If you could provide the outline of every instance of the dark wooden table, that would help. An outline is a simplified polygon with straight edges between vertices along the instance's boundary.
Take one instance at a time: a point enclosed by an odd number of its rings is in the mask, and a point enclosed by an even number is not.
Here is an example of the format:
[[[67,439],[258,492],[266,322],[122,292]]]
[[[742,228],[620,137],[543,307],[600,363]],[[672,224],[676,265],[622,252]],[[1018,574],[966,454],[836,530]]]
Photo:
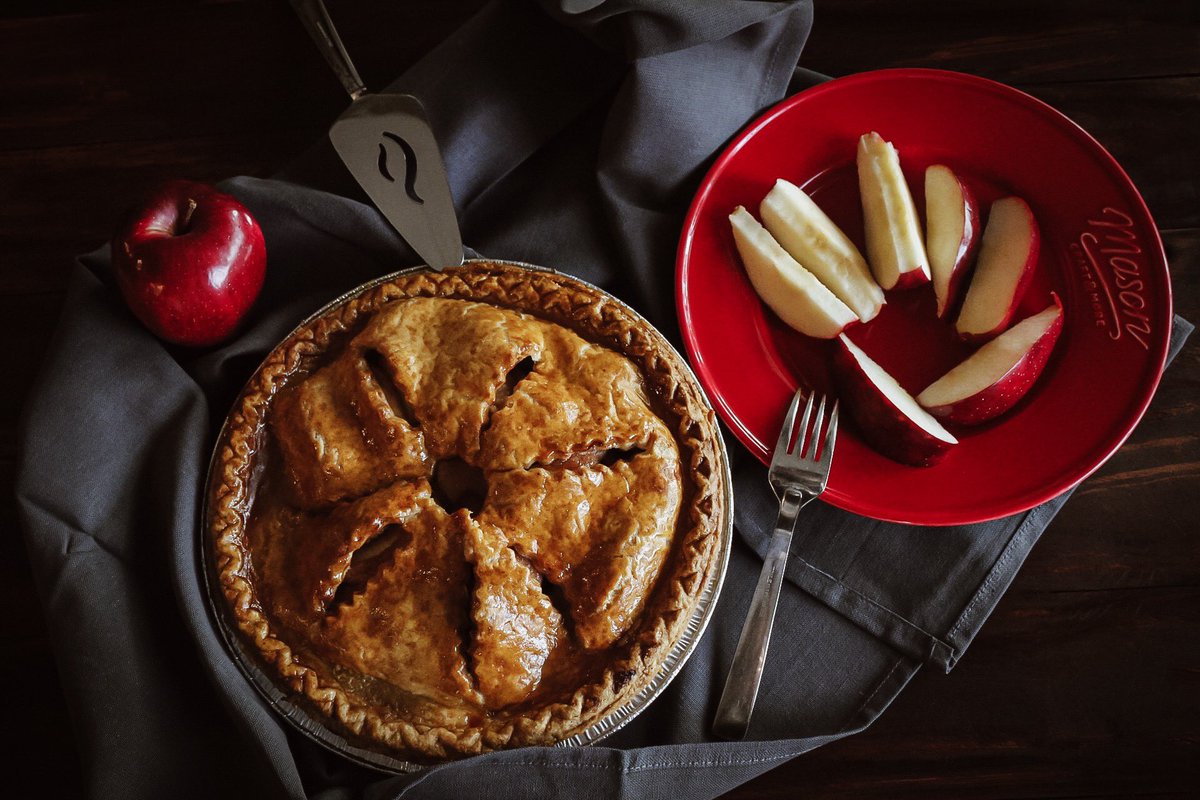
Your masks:
[[[1192,342],[1166,374],[1153,404],[1129,442],[1079,490],[1051,526],[963,661],[950,675],[921,674],[873,728],[787,764],[734,792],[733,797],[1089,797],[1197,795],[1200,778],[1200,344]],[[19,531],[12,494],[18,414],[54,326],[72,256],[104,241],[118,213],[157,179],[180,176],[214,181],[233,174],[270,175],[323,133],[345,102],[285,3],[10,0],[0,12],[0,310],[7,338],[0,350],[0,481],[5,487],[0,505],[0,685],[6,688],[5,728],[22,738],[4,748],[18,796],[26,792],[21,775],[38,776],[44,797],[79,795],[81,768]],[[1200,29],[1194,2],[1131,3],[1118,0],[909,2],[817,0],[816,25],[801,64],[832,75],[893,66],[932,66],[975,73],[1017,86],[1055,106],[1089,130],[1125,165],[1160,225],[1171,264],[1177,313],[1200,321]],[[481,4],[478,0],[335,4],[334,13],[369,85],[382,85],[444,37]]]

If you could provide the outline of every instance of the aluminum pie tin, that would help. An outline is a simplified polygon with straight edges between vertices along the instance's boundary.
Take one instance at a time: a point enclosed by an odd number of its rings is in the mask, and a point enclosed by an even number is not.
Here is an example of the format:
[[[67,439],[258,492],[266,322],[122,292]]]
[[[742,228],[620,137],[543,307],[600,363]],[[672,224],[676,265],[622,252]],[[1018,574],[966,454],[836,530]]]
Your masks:
[[[232,617],[227,601],[220,589],[214,554],[209,538],[211,527],[210,495],[229,421],[228,415],[219,433],[210,461],[203,496],[202,535],[197,538],[201,573],[209,605],[226,650],[243,674],[276,713],[314,742],[359,765],[394,774],[415,773],[444,762],[419,763],[397,758],[381,751],[362,747],[339,733],[322,717],[295,701],[295,693],[280,687],[281,681],[265,670],[258,653],[246,644]],[[723,484],[725,518],[720,522],[714,566],[699,594],[686,627],[665,658],[654,678],[638,693],[578,733],[554,744],[555,748],[592,745],[618,731],[649,706],[659,696],[682,669],[702,637],[714,613],[724,580],[732,545],[733,527],[733,500],[730,464],[723,437],[716,435],[716,444]],[[430,270],[423,265],[387,274],[361,285],[327,303],[296,326],[282,340],[351,299],[404,275]],[[637,321],[656,331],[651,324],[624,302],[592,284],[556,270],[520,262],[491,259],[469,259],[463,264],[488,263],[563,275],[591,289],[629,312]],[[686,359],[663,337],[684,373],[698,389],[707,411],[713,412],[712,406]]]

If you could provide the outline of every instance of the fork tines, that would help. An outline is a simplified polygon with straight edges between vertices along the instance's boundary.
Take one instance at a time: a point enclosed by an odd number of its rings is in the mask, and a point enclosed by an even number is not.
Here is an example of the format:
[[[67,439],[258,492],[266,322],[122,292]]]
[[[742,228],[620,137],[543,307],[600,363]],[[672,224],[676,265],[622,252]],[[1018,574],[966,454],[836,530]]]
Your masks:
[[[774,453],[815,461],[819,452],[821,457],[819,463],[827,463],[832,455],[832,445],[836,437],[838,418],[838,402],[834,400],[824,438],[819,435],[824,423],[827,398],[814,392],[809,392],[802,419],[798,429],[796,425],[796,419],[803,390],[797,390],[789,406]],[[815,418],[813,412],[815,403],[816,409]]]

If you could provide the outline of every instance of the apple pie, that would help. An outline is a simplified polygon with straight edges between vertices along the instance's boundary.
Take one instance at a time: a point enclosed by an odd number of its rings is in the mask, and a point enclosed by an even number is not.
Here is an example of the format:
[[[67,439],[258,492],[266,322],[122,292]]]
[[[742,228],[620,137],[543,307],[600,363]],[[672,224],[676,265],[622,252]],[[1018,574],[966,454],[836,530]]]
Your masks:
[[[716,571],[728,514],[724,457],[711,411],[685,365],[660,335],[624,306],[593,287],[558,274],[494,262],[473,262],[462,268],[404,273],[366,289],[305,324],[273,351],[241,395],[223,430],[208,497],[209,549],[217,587],[243,645],[293,700],[354,744],[416,761],[434,761],[508,747],[551,744],[575,736],[626,703],[658,676]]]

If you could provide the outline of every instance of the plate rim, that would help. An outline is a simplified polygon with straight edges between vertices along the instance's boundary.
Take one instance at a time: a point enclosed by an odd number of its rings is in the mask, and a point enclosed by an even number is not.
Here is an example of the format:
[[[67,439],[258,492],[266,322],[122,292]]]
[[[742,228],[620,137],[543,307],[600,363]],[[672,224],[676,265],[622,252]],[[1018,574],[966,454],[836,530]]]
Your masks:
[[[1024,493],[1017,500],[995,500],[979,513],[959,513],[934,509],[922,514],[891,513],[836,490],[823,494],[822,499],[838,508],[873,519],[911,525],[948,526],[982,523],[1026,512],[1070,490],[1097,471],[1124,445],[1144,416],[1157,391],[1166,366],[1174,317],[1173,294],[1169,266],[1158,225],[1134,181],[1110,152],[1084,128],[1051,105],[1015,87],[976,75],[950,70],[921,67],[902,67],[866,71],[825,81],[782,99],[753,118],[727,143],[699,183],[685,215],[676,252],[675,271],[675,295],[677,320],[688,359],[719,417],[747,451],[764,464],[769,464],[770,452],[746,426],[719,391],[697,340],[688,299],[688,267],[701,209],[717,181],[744,146],[769,125],[798,106],[828,92],[864,83],[912,79],[959,84],[1027,104],[1056,123],[1102,164],[1127,191],[1134,203],[1133,211],[1149,223],[1150,236],[1145,251],[1151,263],[1164,274],[1165,332],[1147,358],[1147,366],[1153,368],[1153,378],[1140,386],[1140,394],[1127,421],[1120,426],[1120,432],[1099,446],[1098,456],[1079,475],[1052,482],[1042,489]]]

